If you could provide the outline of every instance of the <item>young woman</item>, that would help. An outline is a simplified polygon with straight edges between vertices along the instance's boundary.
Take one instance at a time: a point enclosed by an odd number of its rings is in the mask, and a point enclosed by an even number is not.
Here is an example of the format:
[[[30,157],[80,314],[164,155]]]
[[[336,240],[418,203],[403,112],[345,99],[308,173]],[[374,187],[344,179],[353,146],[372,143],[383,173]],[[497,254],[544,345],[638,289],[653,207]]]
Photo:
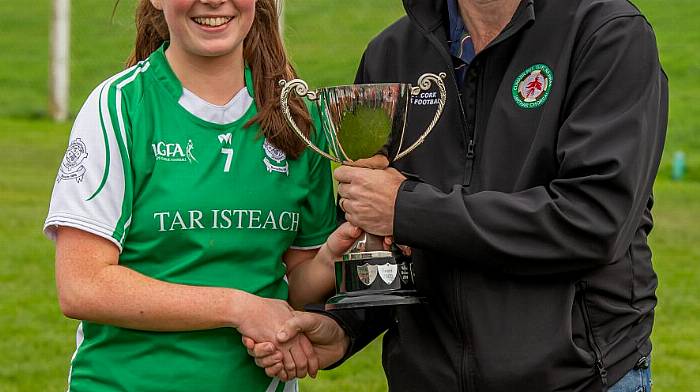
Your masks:
[[[81,320],[68,383],[70,391],[293,391],[297,385],[269,378],[249,358],[241,342],[241,334],[258,341],[270,341],[295,307],[322,299],[333,287],[332,259],[343,253],[360,233],[348,224],[335,231],[334,210],[329,163],[318,155],[307,152],[286,124],[278,107],[279,80],[295,77],[280,42],[275,0],[140,0],[137,12],[137,42],[128,68],[99,85],[88,98],[75,121],[65,157],[60,166],[45,227],[46,233],[56,240],[56,278],[61,309],[66,316]],[[297,122],[315,139],[312,120],[301,100],[292,102]],[[312,354],[304,336],[286,349],[296,358]]]

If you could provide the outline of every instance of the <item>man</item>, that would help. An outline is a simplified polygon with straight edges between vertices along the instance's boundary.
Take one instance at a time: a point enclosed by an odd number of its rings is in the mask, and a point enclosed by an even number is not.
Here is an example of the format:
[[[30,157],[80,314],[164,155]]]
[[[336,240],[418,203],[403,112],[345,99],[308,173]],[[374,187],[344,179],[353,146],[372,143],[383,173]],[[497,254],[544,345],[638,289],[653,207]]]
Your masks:
[[[649,363],[656,281],[647,240],[651,227],[652,187],[662,151],[667,120],[667,80],[660,67],[652,28],[635,7],[623,0],[403,0],[408,16],[393,24],[369,44],[357,74],[357,83],[396,81],[412,83],[423,73],[447,72],[447,105],[436,129],[419,149],[386,170],[341,167],[335,171],[346,220],[372,233],[393,236],[396,242],[412,247],[416,286],[427,302],[420,305],[318,314],[299,313],[277,337],[283,342],[301,330],[314,344],[322,367],[346,359],[384,331],[383,364],[391,391],[625,391],[650,390]],[[284,370],[280,354],[264,343],[249,347],[270,375]],[[407,137],[416,137],[435,108],[413,105]],[[295,374],[288,360],[286,373]]]

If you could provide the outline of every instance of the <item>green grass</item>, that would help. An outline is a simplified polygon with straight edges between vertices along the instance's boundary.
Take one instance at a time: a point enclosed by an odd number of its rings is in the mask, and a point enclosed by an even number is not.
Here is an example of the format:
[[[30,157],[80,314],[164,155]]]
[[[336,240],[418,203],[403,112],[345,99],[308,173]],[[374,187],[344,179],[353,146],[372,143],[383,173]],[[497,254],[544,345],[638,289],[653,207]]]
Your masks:
[[[76,322],[63,318],[57,305],[53,278],[53,246],[40,233],[57,167],[66,145],[69,125],[55,124],[45,119],[46,112],[49,0],[35,2],[0,1],[0,191],[0,343],[0,391],[51,391],[64,389],[69,360],[73,351]],[[656,30],[663,64],[671,80],[671,114],[666,152],[656,189],[655,228],[651,237],[655,267],[659,276],[658,304],[654,334],[654,382],[656,391],[689,391],[700,390],[700,300],[700,178],[700,109],[696,102],[700,92],[700,32],[693,17],[700,12],[700,3],[695,0],[645,0],[636,2],[648,16]],[[355,0],[351,2],[323,0],[288,0],[286,41],[300,74],[313,87],[348,83],[353,80],[356,64],[368,40],[402,13],[399,0]],[[122,0],[112,21],[112,0],[77,0],[73,2],[73,19],[71,112],[75,114],[88,93],[103,79],[119,70],[129,52],[133,34],[132,21],[133,0]],[[304,391],[384,391],[386,384],[380,367],[380,344],[376,342],[340,368],[322,373],[317,380],[303,380]],[[669,181],[671,154],[677,150],[685,150],[689,169],[685,182]]]

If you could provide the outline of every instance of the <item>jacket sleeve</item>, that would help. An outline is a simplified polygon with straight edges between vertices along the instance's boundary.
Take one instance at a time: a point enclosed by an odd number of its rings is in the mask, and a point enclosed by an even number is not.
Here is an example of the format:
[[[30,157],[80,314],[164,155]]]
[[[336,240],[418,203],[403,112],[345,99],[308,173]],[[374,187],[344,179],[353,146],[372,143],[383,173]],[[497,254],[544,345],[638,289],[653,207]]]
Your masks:
[[[349,348],[343,357],[335,363],[327,367],[326,370],[332,369],[340,365],[353,355],[361,350],[388,329],[393,319],[393,312],[385,307],[373,307],[362,309],[350,309],[326,311],[319,309],[307,309],[310,311],[326,315],[334,319],[345,332],[349,338],[350,342]]]
[[[442,253],[461,263],[517,274],[536,275],[576,271],[610,263],[620,258],[627,250],[651,193],[652,184],[657,172],[665,135],[668,105],[667,80],[660,67],[654,34],[644,18],[638,16],[617,18],[606,23],[587,39],[574,60],[568,86],[555,150],[559,161],[558,176],[547,184],[513,193],[489,191],[467,194],[461,186],[456,186],[447,194],[426,183],[407,181],[400,187],[395,206],[394,236],[398,243]]]

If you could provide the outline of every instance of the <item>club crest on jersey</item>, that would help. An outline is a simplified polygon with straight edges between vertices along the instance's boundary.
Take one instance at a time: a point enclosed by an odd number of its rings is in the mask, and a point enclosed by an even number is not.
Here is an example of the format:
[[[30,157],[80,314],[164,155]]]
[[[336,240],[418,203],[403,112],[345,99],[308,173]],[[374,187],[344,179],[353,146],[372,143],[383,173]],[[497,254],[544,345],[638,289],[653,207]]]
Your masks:
[[[161,141],[157,143],[152,143],[152,147],[155,158],[158,160],[176,162],[180,162],[199,163],[193,153],[194,145],[191,139],[189,139],[183,150],[182,146],[178,143],[168,143]]]
[[[286,154],[281,150],[272,144],[266,139],[263,144],[263,149],[266,155],[266,156],[263,160],[264,163],[268,172],[272,173],[273,172],[283,173],[287,175],[289,174],[288,162],[286,162]],[[283,160],[284,164],[282,165]]]
[[[512,87],[512,93],[515,103],[522,108],[527,109],[537,108],[545,103],[550,93],[554,77],[551,69],[546,64],[536,64],[523,71],[515,80]]]
[[[75,179],[78,183],[82,182],[86,171],[86,169],[82,164],[88,156],[86,145],[81,138],[77,138],[72,141],[67,149],[59,169],[59,173],[57,178],[57,182],[65,180]]]

